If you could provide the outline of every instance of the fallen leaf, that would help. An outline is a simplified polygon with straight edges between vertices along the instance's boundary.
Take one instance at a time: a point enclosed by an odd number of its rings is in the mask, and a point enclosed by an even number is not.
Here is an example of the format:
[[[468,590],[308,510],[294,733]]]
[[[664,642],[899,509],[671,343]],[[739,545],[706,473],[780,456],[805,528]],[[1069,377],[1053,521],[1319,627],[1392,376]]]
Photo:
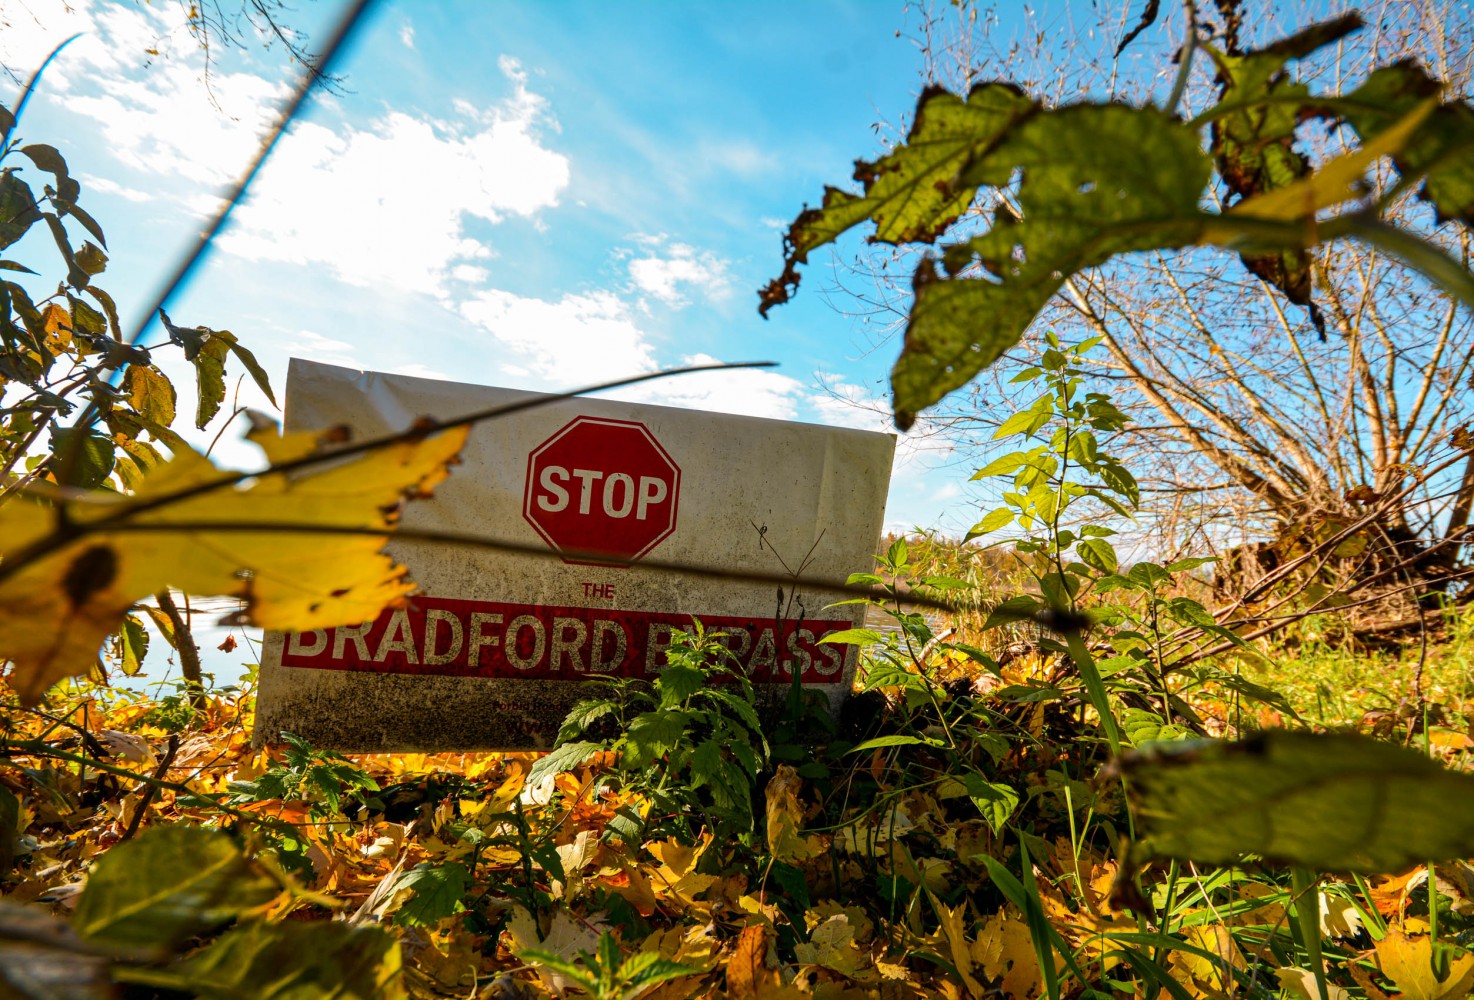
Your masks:
[[[1379,968],[1398,988],[1402,996],[1410,1000],[1460,1000],[1474,990],[1474,954],[1465,953],[1449,961],[1448,976],[1441,980],[1435,976],[1432,965],[1433,945],[1430,936],[1409,937],[1393,926],[1375,948]]]

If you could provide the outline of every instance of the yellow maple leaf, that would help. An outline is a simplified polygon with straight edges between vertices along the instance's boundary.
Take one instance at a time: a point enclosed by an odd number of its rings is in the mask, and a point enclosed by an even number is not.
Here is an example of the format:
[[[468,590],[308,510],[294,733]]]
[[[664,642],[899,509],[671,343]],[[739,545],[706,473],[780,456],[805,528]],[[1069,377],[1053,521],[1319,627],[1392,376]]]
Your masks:
[[[446,475],[464,443],[467,429],[457,428],[288,472],[265,472],[249,479],[219,469],[201,454],[184,450],[148,474],[132,497],[103,492],[58,495],[47,503],[27,496],[0,507],[0,660],[12,661],[10,682],[24,704],[34,704],[54,682],[89,670],[102,643],[136,601],[166,588],[241,599],[246,607],[231,622],[281,630],[305,630],[358,623],[370,619],[414,590],[405,569],[381,550],[406,498],[427,495]],[[296,459],[330,443],[314,435],[296,434],[280,438],[259,429],[249,436],[275,461]]]
[[[1004,995],[1011,997],[1027,997],[1042,986],[1042,977],[1032,937],[1024,920],[1001,910],[987,920],[971,949],[971,957],[989,979],[997,980]]]
[[[1393,927],[1375,947],[1378,964],[1384,974],[1396,984],[1402,997],[1412,1000],[1460,1000],[1474,991],[1474,954],[1466,953],[1448,962],[1448,975],[1441,980],[1435,976],[1432,964],[1433,948],[1431,937],[1424,935],[1412,937]]]

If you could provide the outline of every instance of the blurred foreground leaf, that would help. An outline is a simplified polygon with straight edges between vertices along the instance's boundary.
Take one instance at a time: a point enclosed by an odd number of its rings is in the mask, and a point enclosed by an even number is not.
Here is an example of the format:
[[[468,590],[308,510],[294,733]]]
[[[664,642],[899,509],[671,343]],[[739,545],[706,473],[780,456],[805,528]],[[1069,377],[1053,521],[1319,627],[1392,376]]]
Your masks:
[[[1474,855],[1474,776],[1453,772],[1413,750],[1362,736],[1273,730],[1240,742],[1192,741],[1124,755],[1115,766],[1127,775],[1134,800],[1143,856],[1232,865],[1244,854],[1260,855],[1264,860],[1326,871],[1393,872],[1421,862]]]
[[[444,478],[464,443],[466,428],[458,428],[292,472],[270,472],[245,480],[187,449],[147,474],[132,497],[100,492],[43,501],[24,497],[0,507],[0,660],[12,660],[11,683],[24,703],[33,705],[54,682],[89,670],[105,637],[118,628],[136,601],[169,587],[198,595],[225,595],[245,601],[245,611],[229,622],[283,630],[319,628],[367,621],[414,589],[405,569],[381,550],[406,498],[426,496]],[[249,435],[274,463],[294,461],[326,446],[328,439],[305,433],[278,437],[273,426]],[[365,535],[270,530],[274,527],[368,529]]]
[[[277,883],[249,862],[225,833],[174,825],[150,830],[137,839],[119,844],[97,861],[71,921],[78,934],[90,944],[122,952],[158,954],[167,952],[193,936],[217,928],[242,913],[270,902],[281,891]]]
[[[108,970],[108,959],[90,950],[67,924],[39,908],[0,900],[0,996],[10,1000],[105,1000],[115,996]]]
[[[398,940],[380,928],[336,922],[303,923],[294,921],[280,924],[253,922],[231,930],[208,947],[180,963],[161,968],[125,971],[120,978],[187,992],[208,1000],[394,1000],[405,995],[400,981],[401,958]]]

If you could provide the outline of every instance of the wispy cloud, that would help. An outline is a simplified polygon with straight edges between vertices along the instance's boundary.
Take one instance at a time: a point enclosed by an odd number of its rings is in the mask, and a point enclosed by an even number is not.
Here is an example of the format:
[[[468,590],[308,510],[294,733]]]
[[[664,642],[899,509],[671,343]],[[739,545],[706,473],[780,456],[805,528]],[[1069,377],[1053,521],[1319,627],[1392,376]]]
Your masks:
[[[247,259],[324,264],[348,284],[446,295],[447,280],[479,280],[486,276],[469,262],[494,256],[491,249],[466,237],[466,221],[472,217],[496,224],[509,216],[531,217],[557,204],[571,177],[568,157],[542,145],[541,132],[552,123],[545,99],[526,90],[526,76],[514,61],[502,60],[503,70],[514,85],[514,93],[501,103],[480,109],[461,102],[457,120],[434,121],[394,111],[365,129],[302,124],[285,141],[242,212],[239,226],[220,241],[224,249]]]
[[[681,242],[668,243],[665,237],[642,237],[645,248],[629,261],[628,269],[632,281],[637,291],[678,309],[688,304],[687,294],[694,292],[711,301],[723,301],[731,296],[731,285],[727,262],[715,254]]]
[[[608,291],[565,295],[555,300],[527,297],[496,289],[478,290],[458,307],[462,316],[482,328],[513,355],[502,365],[505,372],[516,368],[563,388],[603,382],[619,376],[646,372],[656,368],[654,352],[626,302]]]

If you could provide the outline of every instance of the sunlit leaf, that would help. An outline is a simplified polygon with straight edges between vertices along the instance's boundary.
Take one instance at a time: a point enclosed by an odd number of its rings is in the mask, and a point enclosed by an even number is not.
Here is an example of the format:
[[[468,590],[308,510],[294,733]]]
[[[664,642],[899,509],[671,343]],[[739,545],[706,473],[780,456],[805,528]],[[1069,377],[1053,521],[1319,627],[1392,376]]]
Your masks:
[[[120,666],[126,676],[136,676],[140,671],[149,646],[149,634],[142,621],[137,615],[129,614],[125,618],[119,630],[120,658]]]
[[[1126,251],[1183,246],[1197,238],[1201,217],[1197,203],[1210,175],[1210,164],[1194,132],[1156,109],[1103,105],[1075,105],[1036,114],[1014,128],[996,150],[962,177],[982,182],[995,175],[1002,163],[1022,171],[1015,212],[999,207],[989,232],[946,249],[941,263],[922,261],[913,280],[914,302],[901,355],[891,374],[897,426],[908,428],[916,413],[965,383],[1016,343],[1037,313],[1073,273]]]
[[[433,925],[441,919],[452,915],[463,908],[463,901],[470,879],[470,871],[463,865],[456,862],[441,865],[423,864],[401,874],[395,885],[395,891],[410,890],[414,894],[399,907],[396,917],[397,922],[420,926]]]
[[[1419,194],[1434,206],[1440,219],[1458,219],[1466,225],[1474,225],[1474,110],[1461,100],[1437,104],[1425,126],[1393,153],[1393,161],[1404,176],[1425,178]],[[1365,141],[1384,133],[1424,103],[1439,96],[1444,88],[1414,61],[1407,60],[1376,69],[1362,86],[1346,96],[1344,115]]]
[[[166,427],[172,424],[175,418],[177,398],[174,386],[162,372],[154,366],[134,364],[129,366],[125,373],[122,388],[128,394],[129,404],[144,418]]]
[[[1474,991],[1474,954],[1464,953],[1448,963],[1446,974],[1441,977],[1435,974],[1433,958],[1433,942],[1428,936],[1412,937],[1395,927],[1390,927],[1385,937],[1374,945],[1380,970],[1398,987],[1400,997],[1410,1000],[1461,1000]]]
[[[602,748],[603,744],[586,741],[562,744],[538,760],[532,767],[528,775],[527,784],[534,786],[539,784],[548,777],[577,767]]]
[[[876,222],[876,240],[893,243],[933,239],[970,206],[978,181],[966,182],[959,179],[963,167],[983,158],[1017,120],[1035,112],[1038,106],[1010,84],[990,83],[974,88],[965,100],[935,86],[922,93],[907,143],[874,163],[859,162],[854,177],[865,186],[863,195],[854,195],[832,187],[826,188],[822,206],[799,214],[785,239],[789,250],[784,273],[763,292],[763,311],[789,298],[789,289],[798,283],[796,265],[806,263],[808,254],[868,219]],[[1007,168],[989,182],[1007,183]]]
[[[244,484],[187,448],[147,475],[132,498],[102,494],[58,501],[59,507],[23,498],[0,507],[0,533],[6,560],[0,564],[0,658],[12,661],[11,681],[20,697],[32,704],[56,680],[88,670],[104,640],[134,603],[167,587],[201,595],[222,594],[244,600],[246,609],[231,622],[287,631],[319,628],[367,621],[414,589],[403,568],[381,550],[405,497],[427,495],[445,476],[466,438],[464,427],[362,453],[325,468],[260,475]],[[374,534],[333,534],[272,530],[276,526],[366,529]]]

